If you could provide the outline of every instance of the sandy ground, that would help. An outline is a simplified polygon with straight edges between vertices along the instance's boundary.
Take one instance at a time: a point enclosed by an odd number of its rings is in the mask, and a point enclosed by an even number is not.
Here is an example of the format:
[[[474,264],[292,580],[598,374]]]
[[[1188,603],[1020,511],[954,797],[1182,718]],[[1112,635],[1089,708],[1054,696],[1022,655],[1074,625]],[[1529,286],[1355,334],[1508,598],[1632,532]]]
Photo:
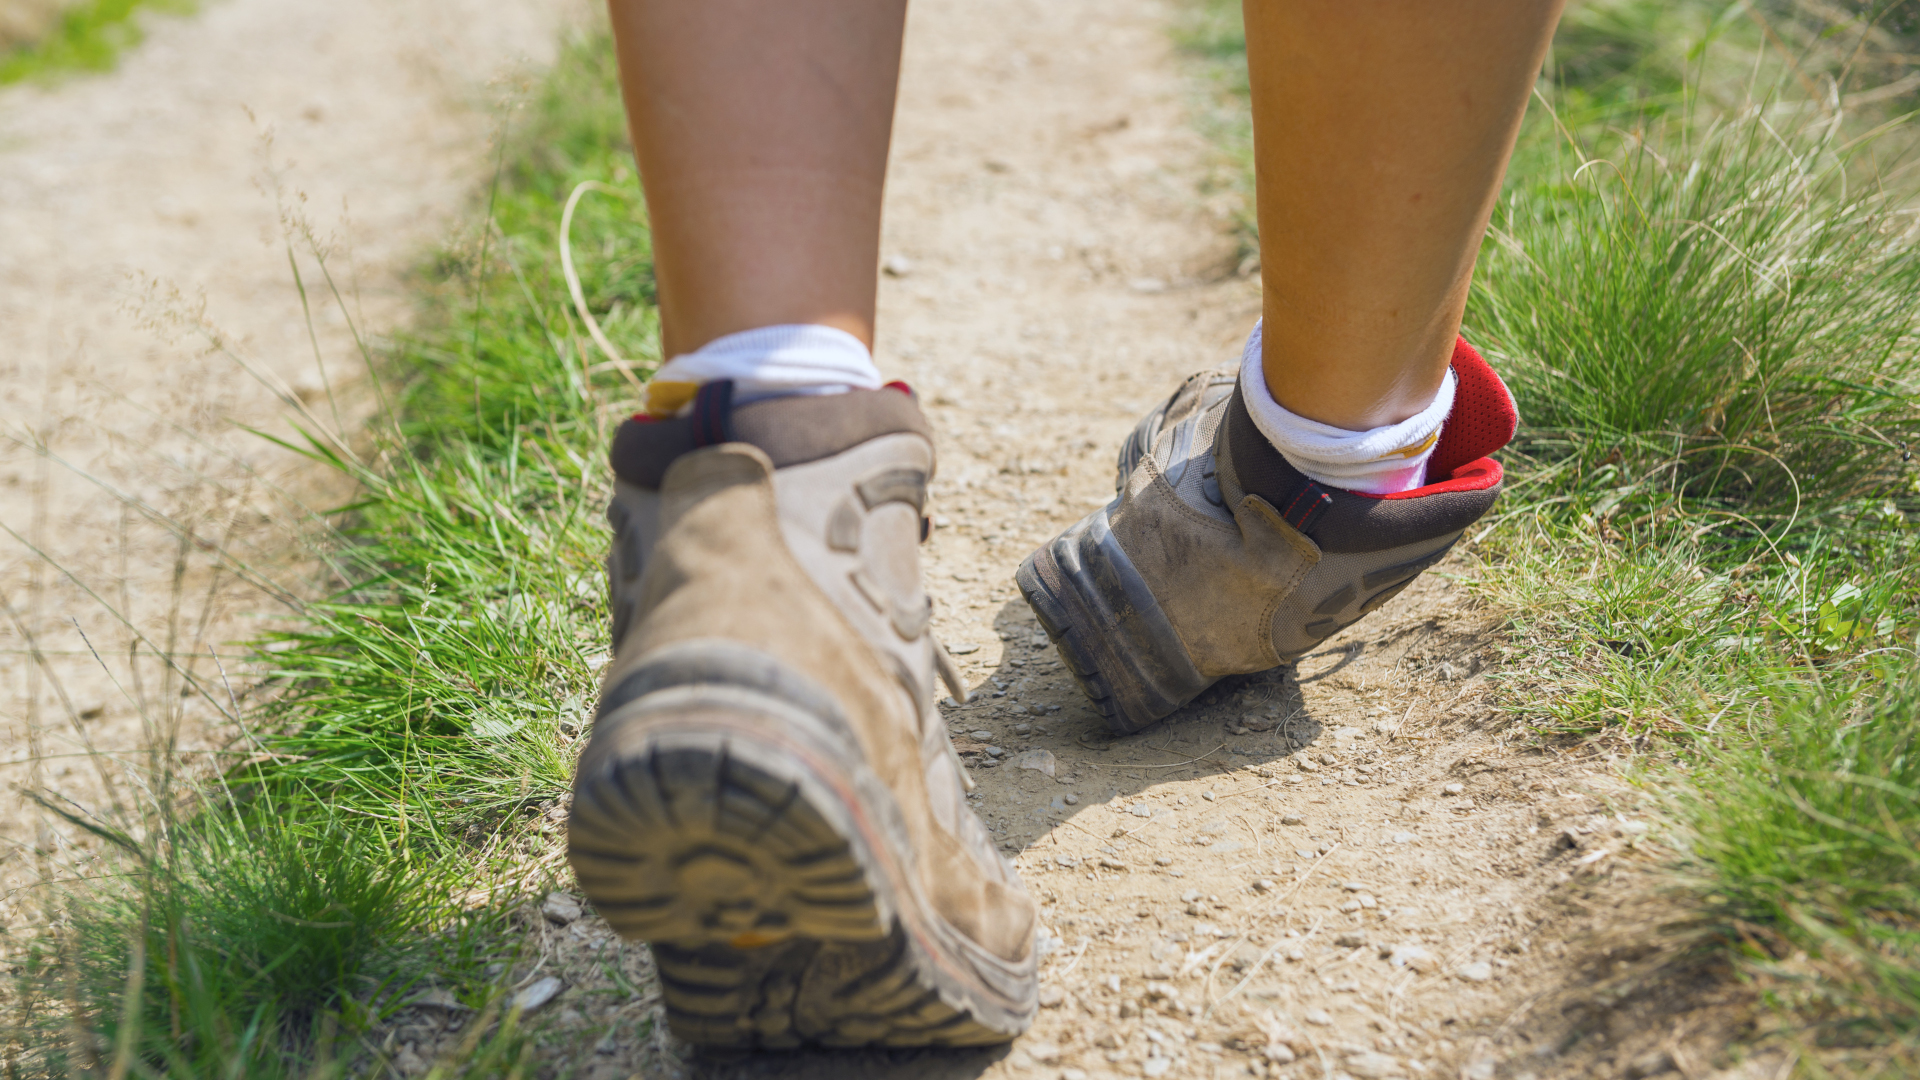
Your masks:
[[[310,426],[333,427],[330,382],[350,428],[362,367],[342,308],[315,296],[309,323],[288,262],[289,231],[310,286],[322,287],[311,247],[298,234],[310,225],[360,327],[388,332],[408,315],[400,276],[464,207],[486,169],[496,102],[513,93],[515,76],[551,60],[563,19],[580,7],[519,0],[350,0],[318,5],[269,0],[211,0],[197,17],[152,19],[150,37],[110,74],[0,90],[0,525],[0,657],[5,796],[0,796],[0,919],[12,924],[32,897],[14,891],[40,871],[87,858],[14,793],[14,784],[53,785],[89,807],[138,797],[122,783],[110,793],[81,753],[90,745],[115,756],[135,752],[145,731],[179,730],[188,747],[199,746],[211,708],[176,691],[184,672],[216,686],[221,672],[207,658],[277,612],[272,598],[244,585],[231,563],[279,555],[300,494],[325,499],[325,480],[240,425],[286,434],[301,402]],[[28,634],[48,663],[31,662]]]
[[[1663,858],[1659,827],[1601,747],[1546,751],[1502,743],[1488,678],[1526,663],[1501,653],[1493,622],[1456,581],[1474,568],[1458,556],[1293,670],[1233,681],[1143,734],[1113,741],[1074,688],[1010,580],[1022,556],[1113,494],[1113,451],[1137,418],[1190,372],[1234,361],[1259,309],[1258,277],[1243,277],[1228,203],[1206,193],[1216,163],[1193,127],[1193,86],[1167,44],[1168,7],[1145,0],[918,0],[913,7],[887,203],[879,354],[884,371],[913,382],[929,405],[941,452],[927,565],[939,633],[959,653],[977,702],[942,706],[981,789],[977,806],[1044,906],[1043,1009],[1032,1032],[1009,1048],[977,1053],[800,1053],[721,1061],[684,1055],[647,1025],[652,1003],[618,991],[595,964],[619,960],[644,986],[644,952],[619,945],[593,916],[534,918],[539,960],[568,984],[545,1020],[548,1067],[595,1080],[658,1075],[786,1077],[1179,1077],[1450,1078],[1617,1076],[1712,1076],[1727,1027],[1621,987],[1646,945],[1624,936],[1615,912],[1645,892],[1643,870]],[[439,1019],[405,1033],[429,1049]],[[1047,760],[1051,776],[1015,760]]]
[[[1215,161],[1192,125],[1192,89],[1167,44],[1167,7],[1149,0],[917,0],[912,11],[884,241],[881,365],[919,387],[941,438],[928,569],[942,637],[962,656],[977,702],[943,707],[982,790],[978,807],[1044,906],[1043,1008],[1031,1035],[991,1052],[815,1053],[701,1059],[661,1036],[645,953],[564,904],[531,919],[538,966],[565,988],[534,1016],[545,1076],[976,1077],[1440,1078],[1716,1075],[1727,1030],[1625,984],[1645,947],[1622,941],[1617,916],[1664,854],[1662,828],[1601,746],[1545,750],[1502,742],[1489,678],[1525,670],[1457,580],[1475,569],[1458,557],[1293,670],[1232,681],[1148,732],[1114,741],[1080,699],[1011,583],[1025,553],[1112,495],[1113,450],[1137,417],[1189,372],[1232,361],[1258,310],[1258,277],[1243,276],[1228,203],[1206,192]],[[269,192],[254,190],[265,161],[288,161],[312,215],[332,223],[347,199],[362,325],[388,329],[403,317],[396,269],[469,190],[485,149],[484,78],[554,33],[551,12],[507,0],[285,8],[268,0],[225,0],[190,24],[169,23],[113,77],[0,96],[0,322],[8,327],[0,513],[161,639],[179,540],[116,497],[31,453],[34,438],[91,473],[191,520],[267,530],[266,479],[298,487],[302,476],[231,430],[234,419],[279,423],[283,403],[189,335],[158,336],[123,308],[141,270],[176,283],[243,351],[315,404],[322,403]],[[13,762],[37,745],[56,775],[79,737],[132,747],[141,712],[79,655],[54,658],[84,719],[72,727],[15,650],[7,653]],[[51,650],[81,654],[69,615],[126,651],[127,635],[73,584],[42,573],[15,546],[0,581]],[[394,1074],[415,1075],[454,1037],[458,1015],[423,1006],[384,1034]],[[263,598],[238,589],[207,624],[177,630],[175,652],[203,649]],[[17,881],[35,840],[21,819],[10,827]],[[344,326],[320,324],[323,354],[346,355]],[[637,999],[608,980],[614,968],[641,980]]]

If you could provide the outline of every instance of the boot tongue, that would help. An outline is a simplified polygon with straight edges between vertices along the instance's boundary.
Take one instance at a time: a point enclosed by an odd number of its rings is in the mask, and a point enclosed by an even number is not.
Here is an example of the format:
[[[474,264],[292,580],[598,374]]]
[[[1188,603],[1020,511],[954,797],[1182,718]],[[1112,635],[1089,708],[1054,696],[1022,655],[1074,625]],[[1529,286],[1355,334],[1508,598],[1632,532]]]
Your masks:
[[[856,390],[830,395],[800,395],[763,400],[740,406],[733,405],[731,380],[720,380],[702,385],[687,416],[659,419],[637,417],[622,424],[614,438],[609,457],[616,476],[642,489],[657,490],[668,466],[679,457],[700,448],[728,442],[745,442],[760,448],[780,468],[826,458],[883,435],[914,432],[931,441],[931,429],[911,394],[900,389]]]

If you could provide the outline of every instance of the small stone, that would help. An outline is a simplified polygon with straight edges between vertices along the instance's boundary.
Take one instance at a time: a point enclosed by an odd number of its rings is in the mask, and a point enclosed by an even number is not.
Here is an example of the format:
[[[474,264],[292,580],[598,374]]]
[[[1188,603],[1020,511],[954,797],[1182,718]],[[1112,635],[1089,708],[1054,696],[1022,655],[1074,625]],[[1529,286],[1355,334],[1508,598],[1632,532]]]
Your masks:
[[[1311,759],[1304,756],[1295,759],[1296,767],[1305,772],[1314,772],[1318,770],[1320,766]]]
[[[1027,706],[1026,710],[1029,715],[1038,716],[1045,716],[1051,707],[1041,703],[1033,703]]]
[[[1283,1042],[1271,1042],[1264,1049],[1263,1054],[1269,1062],[1282,1065],[1291,1063],[1296,1060],[1296,1055],[1292,1048]]]
[[[1302,1015],[1305,1022],[1318,1026],[1330,1026],[1334,1023],[1331,1016],[1325,1009],[1313,1008],[1305,1011]]]
[[[1017,735],[1028,735],[1032,730],[1032,725],[1028,723],[1015,723],[1012,728],[1013,733]]]
[[[896,254],[887,257],[883,263],[883,270],[888,276],[904,278],[912,273],[914,266],[913,261],[903,255]]]
[[[1063,796],[1063,801],[1068,805],[1076,805],[1080,802],[1077,794],[1070,792]]]
[[[1077,1068],[1066,1068],[1061,1071],[1059,1075],[1059,1080],[1088,1080],[1088,1074],[1085,1070]]]
[[[1581,834],[1570,828],[1561,831],[1556,837],[1554,843],[1555,849],[1578,849],[1584,846],[1584,841]]]
[[[1480,983],[1490,981],[1493,975],[1493,969],[1490,963],[1482,961],[1465,964],[1456,971],[1456,976],[1465,981]]]
[[[433,1007],[451,1010],[461,1010],[467,1008],[456,999],[450,990],[443,987],[434,987],[415,997],[410,1003],[411,1005]]]
[[[1150,981],[1166,981],[1174,978],[1174,971],[1170,966],[1163,964],[1148,966],[1142,972],[1142,977]]]
[[[1287,826],[1298,826],[1304,824],[1304,820],[1301,816],[1293,814],[1288,814],[1281,817],[1281,824]]]
[[[1155,865],[1164,867],[1172,865],[1174,861],[1171,856],[1162,855],[1156,857],[1154,860]]]
[[[1049,985],[1041,988],[1038,994],[1038,1004],[1044,1008],[1057,1008],[1063,1004],[1066,996],[1064,989],[1057,985]]]
[[[1207,909],[1200,903],[1194,902],[1186,905],[1185,909],[1185,913],[1191,916],[1200,917],[1208,914]]]
[[[1346,881],[1342,886],[1345,891],[1352,892],[1360,892],[1365,891],[1367,887],[1364,883],[1357,881]]]
[[[990,745],[984,748],[984,753],[991,758],[998,759],[1006,755],[1007,751],[1003,748],[996,745]]]
[[[1310,859],[1314,858],[1315,854],[1311,849],[1295,849],[1295,853],[1299,858],[1306,859]]]
[[[1020,753],[1012,761],[1016,768],[1037,771],[1049,777],[1056,776],[1056,759],[1050,751],[1043,749],[1029,749]]]
[[[1164,1057],[1151,1057],[1144,1060],[1142,1064],[1142,1074],[1149,1079],[1165,1076],[1171,1068],[1172,1060]]]
[[[105,703],[97,700],[89,700],[79,705],[76,710],[76,714],[80,720],[90,720],[103,716],[106,709]]]
[[[1128,812],[1134,816],[1142,818],[1150,818],[1153,814],[1153,809],[1148,804],[1142,803],[1136,803],[1128,808]]]
[[[1201,898],[1203,894],[1196,890],[1189,890],[1181,894],[1180,898],[1183,903],[1191,903]]]
[[[553,892],[546,897],[541,908],[542,914],[550,921],[559,925],[568,925],[580,919],[583,914],[582,904],[573,897],[563,892]]]
[[[1266,879],[1258,879],[1251,883],[1255,892],[1264,894],[1269,892],[1276,888],[1276,884],[1272,880]]]
[[[1412,842],[1416,837],[1414,833],[1402,831],[1394,833],[1391,838],[1392,843],[1401,844]]]
[[[1034,633],[1030,639],[1029,643],[1032,648],[1042,648],[1050,645],[1050,638],[1044,631]]]
[[[1460,795],[1465,791],[1464,784],[1458,782],[1453,782],[1443,786],[1442,791],[1443,795],[1454,796]]]
[[[1318,759],[1320,763],[1329,766],[1335,766],[1339,764],[1339,760],[1337,756],[1330,752],[1320,754]]]
[[[1371,895],[1363,893],[1358,895],[1355,899],[1363,909],[1374,909],[1377,905],[1377,899]]]
[[[946,646],[947,652],[952,655],[969,655],[978,651],[981,647],[978,643],[970,642],[960,642]]]
[[[1360,1080],[1387,1080],[1385,1078],[1403,1076],[1405,1071],[1398,1059],[1388,1055],[1373,1051],[1361,1051],[1349,1055],[1344,1062],[1347,1071]]]
[[[1045,1042],[1028,1042],[1021,1046],[1033,1061],[1043,1064],[1052,1064],[1057,1062],[1061,1055],[1061,1050],[1057,1045]]]
[[[1395,967],[1404,967],[1419,973],[1428,973],[1436,969],[1439,963],[1437,956],[1425,947],[1415,944],[1403,944],[1392,947],[1386,954],[1387,963]]]
[[[1201,797],[1207,801],[1212,802],[1218,800],[1215,792],[1211,790],[1208,790],[1203,792]]]
[[[1338,906],[1338,910],[1344,913],[1352,913],[1361,910],[1362,905],[1356,898],[1345,902]]]
[[[1627,1066],[1626,1073],[1628,1080],[1645,1080],[1645,1078],[1655,1077],[1674,1069],[1675,1063],[1671,1053],[1665,1050],[1654,1050],[1635,1057]]]
[[[990,741],[993,737],[993,732],[983,729],[968,732],[969,737],[975,741],[986,742]]]
[[[563,989],[563,983],[556,977],[548,976],[540,979],[516,993],[511,1001],[512,1006],[526,1013],[534,1011],[551,1001]]]
[[[1365,932],[1355,931],[1349,931],[1337,935],[1334,940],[1336,946],[1344,948],[1353,948],[1364,947],[1367,943]]]

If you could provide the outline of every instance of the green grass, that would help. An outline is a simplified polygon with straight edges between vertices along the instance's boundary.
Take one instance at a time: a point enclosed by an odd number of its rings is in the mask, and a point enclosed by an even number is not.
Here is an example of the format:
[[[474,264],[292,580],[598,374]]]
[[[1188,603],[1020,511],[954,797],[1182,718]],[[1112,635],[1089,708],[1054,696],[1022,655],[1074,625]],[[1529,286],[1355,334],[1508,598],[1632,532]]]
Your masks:
[[[1830,1045],[1881,1043],[1894,1031],[1908,1036],[1907,1050],[1920,1045],[1920,917],[1920,683],[1911,649],[1900,649],[1864,673],[1835,677],[1813,690],[1780,697],[1748,738],[1712,756],[1692,798],[1697,856],[1715,872],[1706,887],[1708,910],[1732,943],[1781,980],[1782,992],[1822,1020],[1816,1039]],[[1796,952],[1814,959],[1796,963]]]
[[[196,9],[195,0],[83,0],[59,13],[45,37],[0,52],[0,86],[31,79],[51,79],[70,72],[111,70],[121,53],[142,41],[143,33],[137,16],[143,9],[182,16]]]
[[[57,890],[45,933],[22,952],[8,1025],[29,1075],[331,1076],[367,1071],[385,1052],[368,1042],[422,988],[449,990],[475,1009],[464,1044],[436,1077],[522,1075],[535,1037],[500,1002],[520,966],[509,910],[560,874],[564,854],[546,819],[570,781],[572,746],[591,716],[596,668],[605,661],[605,443],[613,425],[632,410],[632,370],[644,377],[657,353],[651,257],[605,33],[570,41],[551,73],[503,115],[495,179],[479,194],[471,228],[425,260],[414,281],[422,306],[412,334],[367,352],[383,408],[365,433],[342,433],[311,413],[295,449],[350,481],[355,494],[309,538],[318,582],[282,583],[295,615],[253,643],[255,686],[237,719],[239,763],[212,777],[164,756],[155,769],[178,794],[119,818],[68,812],[71,823],[112,837],[107,871]],[[558,225],[567,195],[586,180],[613,188],[579,203],[570,235],[587,307],[633,369],[625,373],[594,353],[570,300],[558,254]],[[352,311],[335,288],[326,250],[295,218],[289,246],[320,271],[300,283],[310,299]],[[459,898],[494,896],[471,910]]]
[[[1810,1045],[1808,1075],[1898,1075],[1920,1055],[1920,891],[1914,852],[1920,831],[1915,745],[1920,697],[1910,673],[1920,629],[1920,549],[1910,517],[1920,506],[1911,446],[1920,440],[1920,192],[1911,154],[1913,92],[1879,93],[1836,115],[1830,84],[1843,95],[1893,85],[1910,70],[1920,3],[1862,3],[1826,22],[1800,5],[1596,0],[1573,5],[1560,29],[1480,260],[1464,331],[1509,381],[1523,417],[1503,502],[1467,545],[1481,565],[1472,588],[1508,621],[1494,685],[1513,739],[1624,741],[1645,751],[1649,768],[1697,778],[1679,812],[1698,840],[1684,865],[1703,925],[1775,993],[1787,1032]],[[1198,0],[1177,35],[1206,88],[1201,114],[1243,196],[1253,184],[1237,3]],[[1873,1048],[1850,1058],[1840,1043]]]

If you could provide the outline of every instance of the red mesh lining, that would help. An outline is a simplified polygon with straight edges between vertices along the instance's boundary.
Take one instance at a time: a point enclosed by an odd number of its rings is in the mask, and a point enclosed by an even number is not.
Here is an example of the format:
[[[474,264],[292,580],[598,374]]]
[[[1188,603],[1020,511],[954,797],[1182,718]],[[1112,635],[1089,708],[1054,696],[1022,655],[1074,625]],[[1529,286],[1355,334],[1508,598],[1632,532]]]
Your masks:
[[[895,390],[911,398],[916,396],[910,385],[906,382],[902,380],[894,380],[884,384],[884,388]]]
[[[1462,466],[1493,453],[1511,441],[1517,430],[1518,416],[1513,400],[1499,377],[1477,352],[1462,337],[1456,341],[1451,365],[1457,379],[1455,400],[1428,465],[1428,477],[1450,477]]]
[[[1427,467],[1427,477],[1447,478],[1408,491],[1369,498],[1406,499],[1452,491],[1483,490],[1500,483],[1503,473],[1500,465],[1486,456],[1510,443],[1518,428],[1517,410],[1509,392],[1492,368],[1462,337],[1457,339],[1451,363],[1456,379],[1456,397]]]

